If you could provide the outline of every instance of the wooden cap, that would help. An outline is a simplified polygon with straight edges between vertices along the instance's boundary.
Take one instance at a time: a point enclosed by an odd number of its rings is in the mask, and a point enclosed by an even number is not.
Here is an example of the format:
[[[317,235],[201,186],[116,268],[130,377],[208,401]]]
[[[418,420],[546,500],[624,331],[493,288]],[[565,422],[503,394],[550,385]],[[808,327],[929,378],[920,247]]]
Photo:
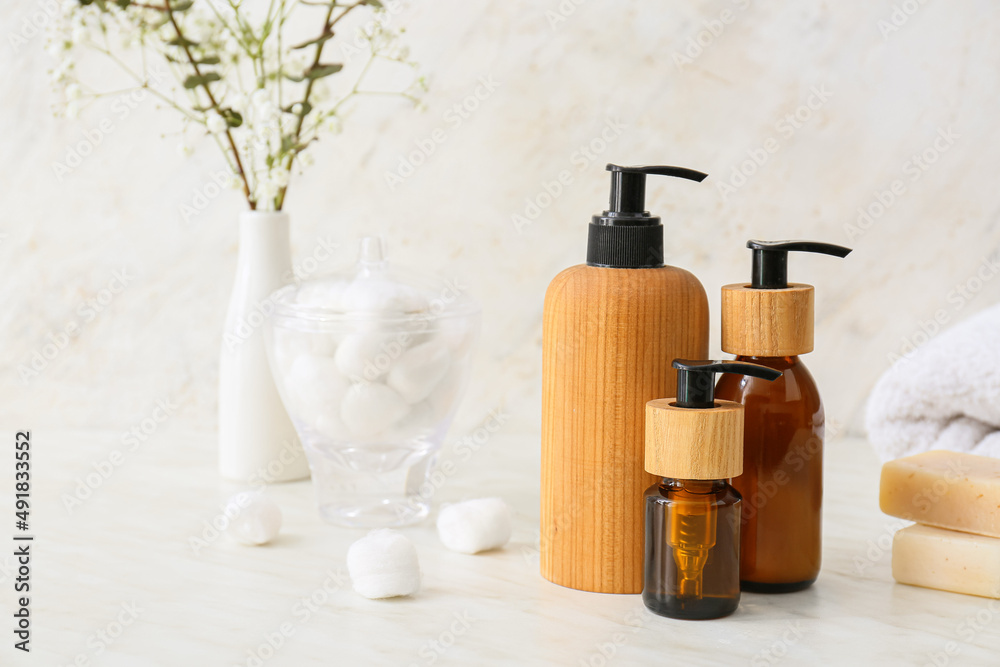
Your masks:
[[[700,409],[681,408],[674,405],[676,398],[650,400],[646,405],[645,470],[660,477],[691,480],[726,479],[741,475],[743,470],[743,437],[744,421],[743,406],[736,402],[716,399],[714,408]]]
[[[740,355],[774,357],[799,355],[811,352],[814,346],[814,289],[811,285],[790,283],[785,289],[755,289],[746,284],[733,284],[722,287],[722,349],[727,353]]]

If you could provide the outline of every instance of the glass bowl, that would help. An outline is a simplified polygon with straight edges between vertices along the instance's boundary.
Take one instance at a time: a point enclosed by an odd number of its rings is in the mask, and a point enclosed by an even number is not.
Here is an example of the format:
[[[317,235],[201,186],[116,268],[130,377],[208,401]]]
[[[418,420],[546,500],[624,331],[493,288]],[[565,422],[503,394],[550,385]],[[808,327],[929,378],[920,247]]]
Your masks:
[[[274,310],[265,329],[269,358],[278,389],[308,456],[320,514],[325,520],[338,525],[370,528],[412,524],[426,517],[430,508],[429,473],[449,427],[469,375],[471,357],[480,328],[480,307],[456,281],[448,281],[388,266],[380,239],[362,239],[360,260],[354,271],[285,287],[272,294]]]

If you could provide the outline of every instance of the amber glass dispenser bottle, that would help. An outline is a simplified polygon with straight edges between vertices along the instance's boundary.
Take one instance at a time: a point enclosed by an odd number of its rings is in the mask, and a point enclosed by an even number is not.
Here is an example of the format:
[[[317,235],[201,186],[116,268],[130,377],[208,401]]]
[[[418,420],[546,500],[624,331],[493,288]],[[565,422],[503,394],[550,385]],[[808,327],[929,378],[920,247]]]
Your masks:
[[[727,480],[740,474],[743,464],[743,406],[736,402],[714,400],[715,373],[739,373],[771,381],[781,376],[779,371],[750,363],[674,360],[673,367],[677,369],[677,398],[652,400],[646,404],[645,469],[664,479],[645,492],[644,604],[657,614],[680,619],[711,619],[735,612],[740,598],[739,567],[741,497]]]
[[[750,240],[746,246],[753,251],[752,282],[722,287],[722,349],[743,361],[764,365],[781,372],[780,380],[765,383],[751,376],[725,376],[719,380],[715,395],[745,405],[743,473],[733,484],[743,497],[741,543],[741,588],[755,592],[791,592],[809,587],[819,574],[821,555],[822,452],[824,433],[824,413],[818,388],[799,356],[813,350],[814,312],[814,287],[787,282],[787,253],[792,250],[844,257],[852,250],[838,245],[805,241],[762,242]]]

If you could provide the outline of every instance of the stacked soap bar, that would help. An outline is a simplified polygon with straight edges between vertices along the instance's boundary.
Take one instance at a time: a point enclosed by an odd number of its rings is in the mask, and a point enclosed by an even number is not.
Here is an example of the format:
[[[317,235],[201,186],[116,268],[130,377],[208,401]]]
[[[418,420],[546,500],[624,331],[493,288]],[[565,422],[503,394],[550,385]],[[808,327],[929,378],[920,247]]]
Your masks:
[[[931,451],[887,462],[883,467],[880,488],[880,504],[882,512],[918,523],[896,533],[893,544],[892,567],[894,579],[902,583],[1000,599],[1000,460],[957,452]]]

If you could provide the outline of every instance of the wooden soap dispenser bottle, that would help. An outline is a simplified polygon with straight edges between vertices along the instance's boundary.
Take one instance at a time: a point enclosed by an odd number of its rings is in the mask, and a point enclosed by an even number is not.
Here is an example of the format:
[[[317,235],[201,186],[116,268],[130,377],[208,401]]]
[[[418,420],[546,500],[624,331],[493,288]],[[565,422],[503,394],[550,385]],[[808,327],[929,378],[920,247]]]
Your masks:
[[[820,571],[821,549],[822,456],[825,416],[818,388],[799,356],[813,350],[814,314],[814,289],[811,285],[787,283],[787,256],[790,251],[818,253],[844,258],[852,249],[836,245],[809,241],[749,241],[746,246],[753,251],[752,282],[727,285],[722,288],[722,349],[743,361],[751,362],[781,371],[781,379],[764,383],[752,377],[728,375],[720,378],[715,396],[745,405],[744,473],[732,483],[744,498],[741,549],[741,587],[754,592],[791,592],[809,587]]]
[[[740,552],[741,496],[727,481],[742,474],[744,406],[731,401],[714,400],[715,373],[738,373],[771,382],[782,375],[780,371],[754,364],[739,362],[674,360],[673,367],[678,369],[677,397],[650,401],[646,406],[645,470],[663,479],[645,492],[645,573],[643,600],[648,609],[663,616],[684,619],[711,619],[734,613],[740,600],[739,556]]]
[[[675,373],[670,364],[674,358],[705,358],[708,345],[708,304],[702,285],[690,272],[663,264],[663,228],[659,219],[645,210],[645,180],[649,174],[679,177],[701,182],[707,175],[690,169],[666,166],[626,167],[607,165],[612,177],[609,209],[591,219],[586,263],[562,271],[551,283],[545,296],[543,326],[540,569],[545,579],[570,588],[603,593],[636,594],[643,590],[643,492],[655,479],[643,470],[645,402],[675,394]]]

